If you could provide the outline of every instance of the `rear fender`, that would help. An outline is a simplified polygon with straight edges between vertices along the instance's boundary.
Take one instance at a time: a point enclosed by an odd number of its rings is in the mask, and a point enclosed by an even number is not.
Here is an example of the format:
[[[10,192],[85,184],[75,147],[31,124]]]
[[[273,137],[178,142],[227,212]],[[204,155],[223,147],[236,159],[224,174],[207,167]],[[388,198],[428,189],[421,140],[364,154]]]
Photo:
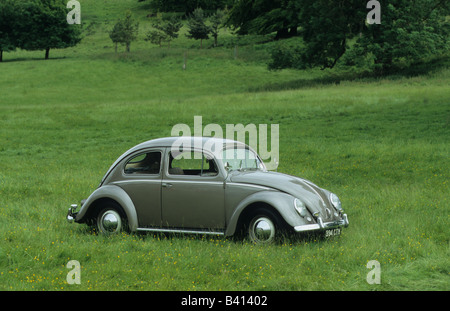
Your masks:
[[[77,222],[84,222],[86,218],[95,207],[95,202],[102,199],[110,199],[115,201],[121,206],[127,217],[129,229],[133,232],[138,228],[138,220],[136,210],[134,205],[131,199],[125,191],[121,188],[117,186],[113,185],[105,185],[107,186],[102,186],[94,191],[83,204],[80,210],[77,214],[75,220]]]

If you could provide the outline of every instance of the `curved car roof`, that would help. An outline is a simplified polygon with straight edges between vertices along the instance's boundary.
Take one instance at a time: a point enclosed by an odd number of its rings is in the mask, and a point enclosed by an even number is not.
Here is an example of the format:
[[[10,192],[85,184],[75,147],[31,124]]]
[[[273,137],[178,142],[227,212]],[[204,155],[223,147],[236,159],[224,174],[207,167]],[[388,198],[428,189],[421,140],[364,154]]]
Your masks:
[[[241,142],[222,138],[210,137],[205,137],[183,136],[177,137],[168,137],[155,139],[147,141],[137,145],[128,151],[152,147],[172,147],[175,143],[180,144],[195,146],[200,146],[211,145],[215,143],[229,144],[235,144],[241,146],[248,146]]]
[[[223,144],[223,147],[231,145],[247,148],[254,151],[252,148],[241,142],[227,139],[212,137],[179,136],[178,137],[167,137],[150,140],[141,143],[131,148],[125,152],[113,163],[104,176],[102,180],[103,181],[113,168],[127,156],[132,153],[143,149],[155,147],[171,147],[175,145],[182,146],[190,146],[195,148],[200,146],[206,150],[213,146],[217,146],[217,144]]]

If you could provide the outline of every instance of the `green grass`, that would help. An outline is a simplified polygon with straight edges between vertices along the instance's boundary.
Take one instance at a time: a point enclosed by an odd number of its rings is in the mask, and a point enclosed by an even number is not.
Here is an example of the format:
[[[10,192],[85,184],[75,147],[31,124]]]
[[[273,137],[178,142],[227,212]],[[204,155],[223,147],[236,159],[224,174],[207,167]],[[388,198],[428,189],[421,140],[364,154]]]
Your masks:
[[[266,68],[267,43],[251,44],[251,38],[239,49],[240,57],[234,59],[231,34],[225,32],[222,47],[199,50],[197,43],[182,36],[173,42],[171,49],[155,47],[141,39],[133,44],[131,55],[115,54],[106,32],[126,5],[131,5],[143,28],[150,26],[141,5],[136,1],[84,1],[82,5],[84,24],[94,23],[88,36],[75,48],[51,51],[51,60],[43,61],[43,52],[18,51],[4,54],[5,61],[0,66],[0,290],[449,290],[449,212],[448,191],[449,169],[450,72],[447,66],[415,77],[401,77],[336,79],[334,74],[318,70],[270,72]],[[95,236],[85,225],[67,224],[65,217],[69,205],[86,197],[95,189],[106,170],[121,153],[141,141],[169,135],[174,124],[185,123],[192,127],[195,114],[203,117],[203,124],[280,124],[280,165],[278,171],[306,178],[338,194],[349,217],[350,225],[340,237],[331,240],[289,239],[275,245],[259,246],[246,242],[214,237],[123,234],[111,237]],[[381,265],[381,285],[368,285],[366,263],[377,259]],[[69,285],[66,281],[69,260],[78,260],[81,264],[81,285]],[[182,70],[184,51],[188,56],[187,70]]]

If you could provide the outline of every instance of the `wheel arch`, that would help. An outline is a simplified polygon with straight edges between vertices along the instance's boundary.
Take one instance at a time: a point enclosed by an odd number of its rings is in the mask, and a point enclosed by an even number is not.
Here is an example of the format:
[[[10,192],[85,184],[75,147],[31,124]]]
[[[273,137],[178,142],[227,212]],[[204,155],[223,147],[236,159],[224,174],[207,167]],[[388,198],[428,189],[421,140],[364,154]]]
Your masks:
[[[113,202],[119,206],[126,217],[130,231],[135,231],[138,227],[138,219],[135,207],[131,199],[123,189],[114,185],[107,185],[99,188],[91,194],[81,208],[76,219],[77,222],[87,222],[98,214],[104,205],[109,202]]]
[[[284,220],[279,211],[270,204],[266,202],[262,201],[258,201],[256,202],[250,203],[250,204],[246,206],[239,216],[238,221],[237,219],[236,227],[235,231],[238,232],[242,231],[259,209],[264,209],[276,215],[278,219],[283,220]]]
[[[91,203],[89,208],[86,213],[84,217],[86,219],[92,219],[96,217],[106,205],[110,204],[115,205],[119,209],[118,212],[123,216],[127,217],[126,213],[120,204],[115,200],[109,197],[100,197]]]
[[[249,219],[257,209],[264,208],[272,212],[284,223],[281,224],[287,227],[285,228],[293,227],[302,222],[299,215],[294,211],[293,202],[294,197],[286,193],[269,191],[262,191],[251,195],[242,201],[235,209],[226,228],[225,235],[230,236],[238,232],[248,223]]]

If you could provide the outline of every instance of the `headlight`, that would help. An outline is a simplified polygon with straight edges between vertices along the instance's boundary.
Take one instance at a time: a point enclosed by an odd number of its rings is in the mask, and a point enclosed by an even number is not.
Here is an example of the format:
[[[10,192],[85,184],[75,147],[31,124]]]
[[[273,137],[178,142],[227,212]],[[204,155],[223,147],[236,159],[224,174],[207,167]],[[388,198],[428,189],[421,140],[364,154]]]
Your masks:
[[[307,210],[305,204],[300,200],[296,198],[294,200],[294,206],[297,211],[300,215],[300,216],[305,217],[307,214]]]
[[[341,203],[338,197],[338,196],[333,193],[331,193],[330,196],[330,201],[335,208],[339,211],[342,211]]]

